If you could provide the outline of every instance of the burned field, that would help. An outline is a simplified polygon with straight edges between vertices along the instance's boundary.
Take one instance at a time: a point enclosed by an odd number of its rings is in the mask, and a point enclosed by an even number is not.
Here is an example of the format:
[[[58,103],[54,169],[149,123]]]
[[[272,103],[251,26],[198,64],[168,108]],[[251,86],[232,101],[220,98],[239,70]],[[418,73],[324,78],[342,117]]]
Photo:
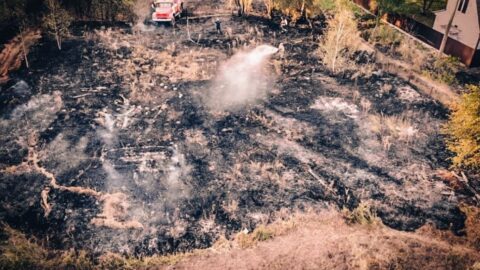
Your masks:
[[[316,53],[319,31],[296,28],[283,32],[275,25],[253,18],[223,17],[223,33],[215,32],[211,18],[181,22],[175,27],[117,27],[92,29],[76,25],[74,35],[59,53],[46,39],[31,52],[31,70],[21,70],[1,89],[0,216],[5,223],[36,236],[53,248],[66,249],[72,247],[99,252],[111,251],[132,254],[168,253],[208,247],[221,236],[230,237],[234,234],[300,211],[314,211],[332,207],[353,209],[362,202],[370,203],[385,224],[398,230],[414,230],[427,223],[434,223],[438,228],[460,232],[464,218],[457,206],[461,195],[456,194],[441,181],[448,156],[439,131],[448,111],[443,106],[417,90],[407,82],[372,66],[340,77],[331,76],[321,67]],[[215,106],[226,98],[211,91],[221,66],[240,51],[248,51],[262,44],[282,45],[284,50],[272,56],[262,69],[262,92],[240,106]]]

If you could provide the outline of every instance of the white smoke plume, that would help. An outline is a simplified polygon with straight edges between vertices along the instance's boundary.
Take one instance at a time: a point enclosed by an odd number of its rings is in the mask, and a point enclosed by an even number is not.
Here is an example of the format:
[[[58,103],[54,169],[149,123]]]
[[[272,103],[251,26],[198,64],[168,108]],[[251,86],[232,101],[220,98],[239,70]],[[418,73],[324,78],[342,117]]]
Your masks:
[[[277,48],[267,45],[261,45],[250,51],[246,52],[239,52],[221,66],[219,73],[214,80],[210,89],[204,98],[204,102],[211,110],[223,110],[234,111],[242,108],[246,106],[255,104],[265,98],[272,86],[273,77],[268,65],[268,61],[269,57],[277,52]]]
[[[144,21],[149,20],[151,16],[151,4],[152,0],[136,0],[132,8],[134,14],[136,15],[137,19],[134,26],[133,25],[133,30],[136,32],[149,32],[155,30],[155,27],[150,25],[146,25],[145,26]]]

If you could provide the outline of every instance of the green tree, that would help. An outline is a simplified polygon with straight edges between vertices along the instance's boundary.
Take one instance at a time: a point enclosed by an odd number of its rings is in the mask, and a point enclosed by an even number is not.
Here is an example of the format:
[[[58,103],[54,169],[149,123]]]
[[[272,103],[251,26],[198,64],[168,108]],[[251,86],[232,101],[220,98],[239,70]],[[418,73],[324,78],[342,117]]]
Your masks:
[[[43,24],[44,28],[48,31],[48,33],[55,37],[58,49],[61,50],[62,48],[62,41],[64,37],[68,36],[69,32],[69,27],[71,23],[72,19],[66,10],[62,8],[57,0],[46,0],[46,5],[48,10],[47,14],[43,17]]]
[[[480,86],[478,85],[474,86],[472,85],[467,87],[469,91],[461,96],[460,102],[456,105],[447,124],[445,125],[444,130],[448,136],[447,143],[448,149],[455,153],[455,157],[452,160],[455,167],[476,168],[480,168]]]

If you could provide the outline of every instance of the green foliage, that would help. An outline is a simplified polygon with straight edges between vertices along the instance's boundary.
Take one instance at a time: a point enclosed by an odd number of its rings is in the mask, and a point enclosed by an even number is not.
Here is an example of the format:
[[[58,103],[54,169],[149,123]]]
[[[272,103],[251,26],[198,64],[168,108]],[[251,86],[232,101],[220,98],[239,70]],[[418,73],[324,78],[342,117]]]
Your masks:
[[[471,168],[476,169],[480,168],[480,86],[476,85],[471,85],[467,87],[469,91],[461,96],[461,100],[455,107],[448,122],[444,128],[445,132],[449,137],[447,141],[447,146],[455,155],[452,160],[454,166],[459,167]]]
[[[43,26],[51,36],[54,36],[57,42],[58,49],[61,50],[61,44],[64,37],[68,36],[69,32],[69,27],[71,23],[72,18],[67,11],[62,8],[57,0],[47,0],[46,4],[48,8],[48,13],[44,16],[43,21]]]

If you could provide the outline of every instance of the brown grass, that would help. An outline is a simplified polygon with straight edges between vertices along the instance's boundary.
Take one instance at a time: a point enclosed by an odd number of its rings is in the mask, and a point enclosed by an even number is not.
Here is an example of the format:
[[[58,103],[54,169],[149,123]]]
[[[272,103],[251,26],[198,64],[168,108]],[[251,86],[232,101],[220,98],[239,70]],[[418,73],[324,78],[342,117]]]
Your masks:
[[[478,207],[471,206],[467,205],[462,205],[460,209],[466,216],[465,226],[466,228],[465,230],[467,235],[467,239],[470,244],[475,248],[480,251],[480,208]]]
[[[432,228],[420,230],[414,233],[396,231],[388,228],[379,223],[375,226],[368,226],[355,222],[349,225],[341,214],[333,210],[298,214],[284,213],[284,218],[270,224],[259,225],[253,232],[240,232],[232,241],[222,237],[209,249],[177,254],[139,258],[125,257],[117,254],[107,253],[95,260],[83,251],[57,251],[47,250],[21,233],[8,227],[2,227],[7,239],[0,244],[0,269],[173,269],[217,269],[472,269],[477,270],[480,262],[480,252],[463,244],[464,239],[452,235],[440,237],[441,232]],[[478,208],[473,216],[467,215],[467,234],[473,235],[470,226],[471,221],[478,226]],[[365,207],[360,207],[361,216],[370,216],[371,210],[365,211]]]

